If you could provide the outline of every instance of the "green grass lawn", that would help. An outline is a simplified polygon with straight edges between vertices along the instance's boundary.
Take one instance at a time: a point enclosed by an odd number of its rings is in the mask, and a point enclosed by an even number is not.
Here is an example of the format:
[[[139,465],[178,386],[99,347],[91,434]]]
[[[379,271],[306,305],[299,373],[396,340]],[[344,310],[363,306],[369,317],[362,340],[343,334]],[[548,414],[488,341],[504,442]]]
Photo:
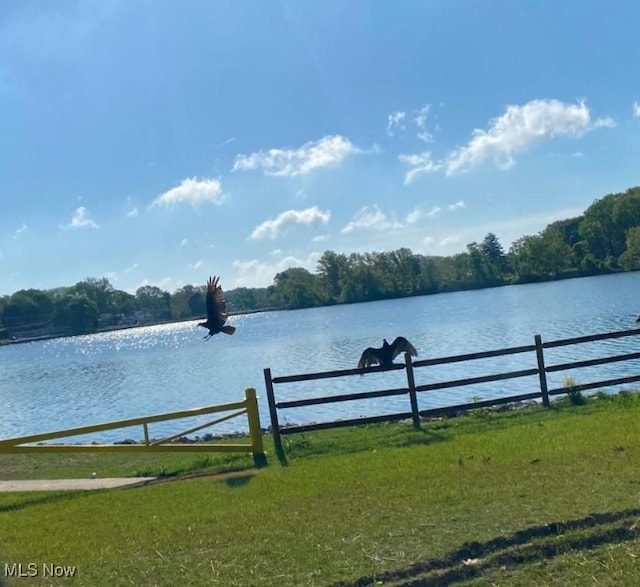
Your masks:
[[[640,397],[627,394],[572,407],[567,401],[549,410],[539,407],[496,413],[479,412],[463,417],[424,423],[419,432],[404,424],[370,426],[285,437],[289,466],[281,466],[269,450],[270,467],[224,480],[205,477],[157,483],[143,487],[94,492],[0,494],[0,584],[15,585],[279,585],[607,585],[638,585],[640,556]],[[102,475],[177,474],[253,467],[250,456],[180,455],[171,454],[132,458],[124,455],[1,456],[2,478],[86,476],[96,469]],[[51,563],[78,567],[74,578],[1,578],[6,563]]]

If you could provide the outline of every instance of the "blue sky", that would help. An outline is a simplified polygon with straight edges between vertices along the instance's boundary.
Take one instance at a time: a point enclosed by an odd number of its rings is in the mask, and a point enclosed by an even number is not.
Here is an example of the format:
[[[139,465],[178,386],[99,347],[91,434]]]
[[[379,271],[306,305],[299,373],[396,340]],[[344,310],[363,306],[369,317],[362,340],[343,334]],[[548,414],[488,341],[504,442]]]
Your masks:
[[[0,295],[30,287],[46,289],[72,284],[87,277],[108,277],[116,288],[131,291],[147,283],[172,291],[185,284],[203,284],[209,274],[221,274],[224,288],[270,285],[276,272],[298,265],[313,271],[324,249],[346,252],[395,249],[404,246],[422,254],[453,254],[492,230],[507,249],[515,238],[541,230],[548,222],[580,213],[597,198],[638,184],[640,156],[640,60],[636,59],[640,5],[631,2],[525,1],[395,2],[344,0],[96,1],[90,2],[9,0],[0,5]]]

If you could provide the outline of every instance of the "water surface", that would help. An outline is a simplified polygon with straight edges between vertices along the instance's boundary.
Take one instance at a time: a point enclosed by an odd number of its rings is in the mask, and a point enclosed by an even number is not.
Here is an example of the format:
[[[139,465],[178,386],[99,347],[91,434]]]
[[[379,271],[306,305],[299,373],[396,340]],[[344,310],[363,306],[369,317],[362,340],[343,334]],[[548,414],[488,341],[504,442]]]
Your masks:
[[[270,367],[274,376],[354,367],[363,349],[402,334],[418,349],[421,359],[531,344],[536,333],[548,340],[633,328],[640,309],[638,294],[640,272],[613,275],[303,310],[249,314],[231,318],[238,331],[232,336],[218,335],[207,342],[194,321],[0,347],[0,438],[23,435],[242,400],[247,386],[257,388],[263,428],[269,425],[262,369]],[[406,386],[404,371],[275,386],[279,398],[287,399]],[[282,411],[281,422],[309,422],[408,411],[406,396],[318,406]],[[534,354],[528,353],[462,363],[416,369],[416,384],[536,367]],[[474,397],[491,398],[538,390],[537,376],[419,394],[420,409],[467,401]],[[640,344],[640,338],[632,337],[547,350],[545,356],[548,364],[635,351]],[[578,370],[571,374],[580,382],[636,374],[640,371],[639,360]],[[69,441],[140,439],[143,432],[140,427],[73,438]],[[196,425],[171,423],[151,424],[150,434],[157,437]],[[246,420],[240,417],[217,426],[212,432],[246,431]],[[549,375],[549,387],[560,386],[566,372]]]

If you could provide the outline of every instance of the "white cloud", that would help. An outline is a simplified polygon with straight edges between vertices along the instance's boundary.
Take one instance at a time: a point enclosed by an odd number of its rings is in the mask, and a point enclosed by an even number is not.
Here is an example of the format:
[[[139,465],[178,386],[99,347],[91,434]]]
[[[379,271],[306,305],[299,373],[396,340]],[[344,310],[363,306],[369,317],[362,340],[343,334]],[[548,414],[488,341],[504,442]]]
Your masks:
[[[233,137],[230,138],[225,140],[220,143],[219,143],[212,148],[216,149],[219,148],[228,144],[235,141],[235,138]]]
[[[584,101],[569,105],[556,100],[533,100],[522,106],[508,106],[505,113],[501,116],[491,120],[488,130],[475,129],[471,140],[464,146],[451,153],[445,162],[446,174],[451,175],[467,171],[490,158],[501,169],[508,169],[515,164],[514,155],[527,150],[543,140],[558,137],[580,137],[594,128],[614,126],[613,120],[607,117],[592,122],[590,113]]]
[[[140,282],[134,287],[134,292],[141,287],[148,286],[148,285],[157,287],[164,291],[172,292],[182,287],[185,283],[183,279],[177,278],[170,276],[168,276],[163,278],[158,281],[152,282],[148,279],[145,279]]]
[[[250,236],[250,238],[256,240],[264,238],[274,239],[285,231],[290,227],[297,224],[304,225],[308,225],[317,224],[326,225],[330,217],[330,210],[322,211],[316,206],[302,210],[288,210],[279,214],[275,219],[268,220],[257,226]]]
[[[244,171],[258,169],[262,169],[265,175],[285,177],[292,177],[306,174],[316,169],[338,165],[351,155],[365,152],[351,143],[349,139],[339,135],[333,136],[326,136],[317,141],[308,142],[297,149],[271,149],[265,152],[261,151],[247,155],[237,155],[233,166],[232,171]]]
[[[125,216],[129,218],[133,218],[138,216],[138,208],[134,206],[126,212]]]
[[[192,264],[188,264],[188,268],[193,270],[197,270],[204,265],[204,262],[201,260],[199,260]]]
[[[433,141],[433,135],[427,131],[426,130],[420,132],[416,135],[419,139],[426,143],[434,142]]]
[[[13,239],[15,240],[19,238],[22,233],[26,231],[28,227],[27,225],[23,223],[14,233]]]
[[[124,270],[124,273],[129,273],[134,270],[139,266],[138,263],[135,263],[131,265]]]
[[[437,163],[433,161],[431,154],[429,151],[418,154],[409,155],[403,154],[399,155],[399,160],[404,163],[412,167],[412,169],[406,173],[404,181],[405,185],[411,184],[417,177],[426,173],[431,173],[437,171],[442,168],[442,163]]]
[[[455,203],[448,206],[448,210],[450,211],[454,211],[461,208],[466,208],[466,204],[462,201],[459,201]]]
[[[419,110],[415,119],[414,120],[419,129],[424,129],[425,125],[430,109],[430,105],[427,104]]]
[[[187,238],[183,238],[181,241],[179,246],[182,247],[186,246],[188,243],[189,242]]]
[[[426,217],[433,217],[438,214],[441,210],[441,208],[437,206],[428,211],[424,211],[421,207],[417,207],[406,216],[406,223],[413,224]]]
[[[196,177],[183,180],[179,186],[173,188],[157,197],[150,206],[168,206],[176,204],[189,203],[195,206],[196,205],[207,202],[220,205],[228,198],[222,191],[221,181],[214,179],[203,179],[199,180]]]
[[[407,113],[398,111],[391,113],[388,117],[388,122],[387,126],[386,131],[389,136],[394,136],[396,129],[401,130],[405,130],[405,127],[403,123]]]
[[[548,140],[558,137],[569,137],[578,138],[597,128],[610,128],[616,125],[611,117],[600,118],[592,121],[591,114],[584,101],[573,104],[564,103],[554,99],[548,100],[544,99],[531,101],[521,106],[508,106],[502,116],[492,119],[487,130],[475,129],[468,143],[452,152],[442,160],[434,161],[431,152],[409,155],[404,154],[399,156],[400,161],[413,167],[405,175],[405,185],[411,183],[421,175],[438,171],[444,169],[447,176],[465,172],[489,159],[500,169],[505,170],[511,168],[515,163],[515,155],[524,152],[543,140]],[[427,106],[419,111],[416,123],[423,130],[428,110]],[[427,142],[433,139],[430,133],[422,134],[418,132],[418,137]]]
[[[390,219],[375,205],[371,207],[366,206],[362,208],[357,212],[352,221],[342,228],[341,233],[346,234],[358,230],[374,230],[378,231],[392,229],[401,228],[402,224]]]
[[[457,247],[451,247],[462,241],[460,235],[447,235],[442,237],[425,236],[422,242],[427,251],[434,248],[445,249],[438,251],[438,254],[445,255],[454,254],[454,249]]]
[[[278,249],[280,248],[270,251],[269,254],[272,256],[278,256],[282,254],[283,253],[282,249]]]
[[[61,228],[67,229],[71,228],[75,229],[84,228],[98,228],[98,226],[93,220],[89,218],[87,209],[84,207],[80,207],[76,209],[73,215],[70,223],[66,225],[61,225]]]
[[[323,235],[316,235],[311,238],[311,241],[314,242],[321,242],[327,240],[329,237],[328,233]]]
[[[311,252],[305,259],[290,255],[271,263],[262,262],[257,259],[247,260],[234,260],[232,266],[236,271],[236,278],[233,283],[233,287],[264,287],[273,283],[273,280],[276,274],[292,267],[302,267],[312,272],[316,270],[317,263],[322,254],[316,252]]]
[[[438,243],[439,246],[443,247],[460,242],[461,238],[459,235],[450,235],[441,239]]]
[[[301,189],[296,193],[295,197],[301,199],[306,199],[307,197],[307,196],[306,192],[302,189]]]
[[[640,103],[639,103],[636,101],[635,101],[632,106],[633,114],[634,117],[640,117]]]

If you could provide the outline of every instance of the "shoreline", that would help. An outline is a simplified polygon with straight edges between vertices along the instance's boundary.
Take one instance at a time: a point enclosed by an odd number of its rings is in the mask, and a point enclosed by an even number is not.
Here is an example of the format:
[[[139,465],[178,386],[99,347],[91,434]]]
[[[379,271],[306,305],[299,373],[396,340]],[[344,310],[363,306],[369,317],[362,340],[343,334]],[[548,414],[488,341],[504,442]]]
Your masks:
[[[0,340],[0,347],[4,346],[64,338],[70,338],[130,329],[151,327],[159,325],[183,323],[184,322],[192,322],[207,319],[204,316],[185,319],[170,320],[141,324],[115,325],[98,329],[92,332],[73,334],[51,334],[29,337],[24,337],[12,339]],[[258,309],[233,312],[229,314],[230,317],[234,316],[275,311],[280,311],[282,308],[270,308],[268,309]]]

